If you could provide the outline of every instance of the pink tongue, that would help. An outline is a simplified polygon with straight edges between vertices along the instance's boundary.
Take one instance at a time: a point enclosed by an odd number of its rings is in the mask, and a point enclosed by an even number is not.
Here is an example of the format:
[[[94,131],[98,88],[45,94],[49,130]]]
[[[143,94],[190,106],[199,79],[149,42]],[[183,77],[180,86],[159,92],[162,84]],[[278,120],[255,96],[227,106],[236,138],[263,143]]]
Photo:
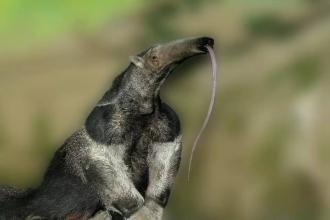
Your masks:
[[[212,92],[210,101],[208,111],[201,128],[198,133],[197,137],[196,137],[194,142],[193,145],[189,162],[188,177],[188,181],[189,183],[190,177],[192,162],[196,148],[197,144],[209,121],[214,105],[215,98],[216,92],[216,83],[217,65],[214,51],[213,50],[210,46],[207,45],[206,47],[209,53],[211,61],[212,67],[212,73],[211,71],[212,77]]]

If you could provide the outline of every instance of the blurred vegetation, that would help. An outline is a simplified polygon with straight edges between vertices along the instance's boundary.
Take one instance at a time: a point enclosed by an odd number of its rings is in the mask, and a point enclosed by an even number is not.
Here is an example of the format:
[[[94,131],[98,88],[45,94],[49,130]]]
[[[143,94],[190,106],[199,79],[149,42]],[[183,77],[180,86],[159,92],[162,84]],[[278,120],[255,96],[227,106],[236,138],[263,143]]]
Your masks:
[[[219,83],[215,112],[199,147],[194,161],[191,182],[187,184],[187,160],[192,143],[206,112],[210,90],[209,61],[206,56],[193,59],[183,64],[168,80],[162,91],[163,99],[175,109],[181,118],[184,138],[184,150],[182,166],[166,212],[166,219],[192,220],[196,219],[265,220],[281,219],[292,220],[328,220],[330,216],[330,141],[329,137],[330,125],[329,73],[330,69],[330,5],[328,0],[290,0],[286,1],[260,0],[243,1],[239,0],[163,0],[159,1],[105,0],[88,1],[66,0],[1,0],[0,6],[0,183],[29,188],[38,184],[53,153],[73,131],[82,125],[86,116],[113,79],[128,63],[127,57],[157,43],[186,36],[207,35],[216,39],[216,53],[220,68]]]
[[[281,71],[275,74],[270,77],[269,82],[271,87],[281,87],[282,83],[291,83],[293,87],[300,91],[303,91],[310,88],[313,88],[317,82],[321,77],[320,74],[324,74],[321,70],[321,65],[320,61],[318,57],[312,57],[307,57],[299,58],[290,64]]]
[[[293,27],[288,24],[284,21],[282,21],[280,16],[278,15],[266,13],[267,14],[259,14],[249,17],[247,20],[246,26],[250,33],[255,37],[261,37],[263,36],[268,37],[281,38],[286,37],[293,33],[294,31]]]
[[[102,25],[110,19],[117,15],[133,8],[137,7],[137,2],[132,0],[124,0],[120,1],[112,0],[79,1],[75,0],[55,0],[2,0],[0,3],[0,32],[2,36],[6,40],[11,44],[11,47],[19,41],[18,46],[25,46],[25,43],[38,40],[54,39],[59,33],[71,30],[75,26],[89,30],[94,30]]]

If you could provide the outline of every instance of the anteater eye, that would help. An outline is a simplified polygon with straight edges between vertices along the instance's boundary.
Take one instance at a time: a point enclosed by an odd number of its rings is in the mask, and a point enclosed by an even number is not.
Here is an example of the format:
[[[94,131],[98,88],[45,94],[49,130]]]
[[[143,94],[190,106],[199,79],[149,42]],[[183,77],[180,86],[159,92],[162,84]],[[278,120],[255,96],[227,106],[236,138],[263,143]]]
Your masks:
[[[157,56],[152,56],[152,60],[155,60],[153,61],[157,60]]]

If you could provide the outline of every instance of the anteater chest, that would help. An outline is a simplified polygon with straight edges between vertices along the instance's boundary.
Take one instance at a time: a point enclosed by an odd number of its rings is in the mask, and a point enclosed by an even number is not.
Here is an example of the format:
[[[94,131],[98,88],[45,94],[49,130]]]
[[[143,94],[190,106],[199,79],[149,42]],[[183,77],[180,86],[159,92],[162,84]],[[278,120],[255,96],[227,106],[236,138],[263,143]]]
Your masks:
[[[150,120],[148,124],[143,130],[140,137],[136,143],[132,148],[130,153],[128,154],[127,163],[129,166],[132,176],[132,178],[137,188],[138,189],[143,192],[148,185],[147,181],[148,177],[148,155],[154,146],[164,143],[173,142],[178,136],[180,132],[180,128],[179,123],[177,117],[171,117],[171,115],[166,112],[156,112]]]

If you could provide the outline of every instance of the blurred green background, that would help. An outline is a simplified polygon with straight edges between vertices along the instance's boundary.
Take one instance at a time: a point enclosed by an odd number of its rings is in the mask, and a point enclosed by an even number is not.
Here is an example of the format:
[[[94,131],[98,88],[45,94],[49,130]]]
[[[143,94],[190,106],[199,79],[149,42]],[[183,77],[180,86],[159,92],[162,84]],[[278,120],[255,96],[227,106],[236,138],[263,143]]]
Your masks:
[[[206,112],[210,94],[210,64],[207,56],[188,61],[171,76],[162,91],[162,96],[178,113],[182,121],[184,140],[183,162],[165,215],[166,219],[195,220],[326,220],[330,219],[330,74],[330,3],[326,0],[236,0],[232,1],[202,0],[170,0],[166,1],[136,0],[0,0],[0,184],[8,184],[20,187],[37,186],[53,153],[73,131],[82,125],[87,115],[114,78],[128,65],[128,56],[139,52],[153,44],[182,37],[203,35],[212,36],[216,41],[216,52],[220,68],[216,107],[207,130],[199,145],[193,165],[191,182],[187,184],[187,172],[188,158],[192,144]]]

